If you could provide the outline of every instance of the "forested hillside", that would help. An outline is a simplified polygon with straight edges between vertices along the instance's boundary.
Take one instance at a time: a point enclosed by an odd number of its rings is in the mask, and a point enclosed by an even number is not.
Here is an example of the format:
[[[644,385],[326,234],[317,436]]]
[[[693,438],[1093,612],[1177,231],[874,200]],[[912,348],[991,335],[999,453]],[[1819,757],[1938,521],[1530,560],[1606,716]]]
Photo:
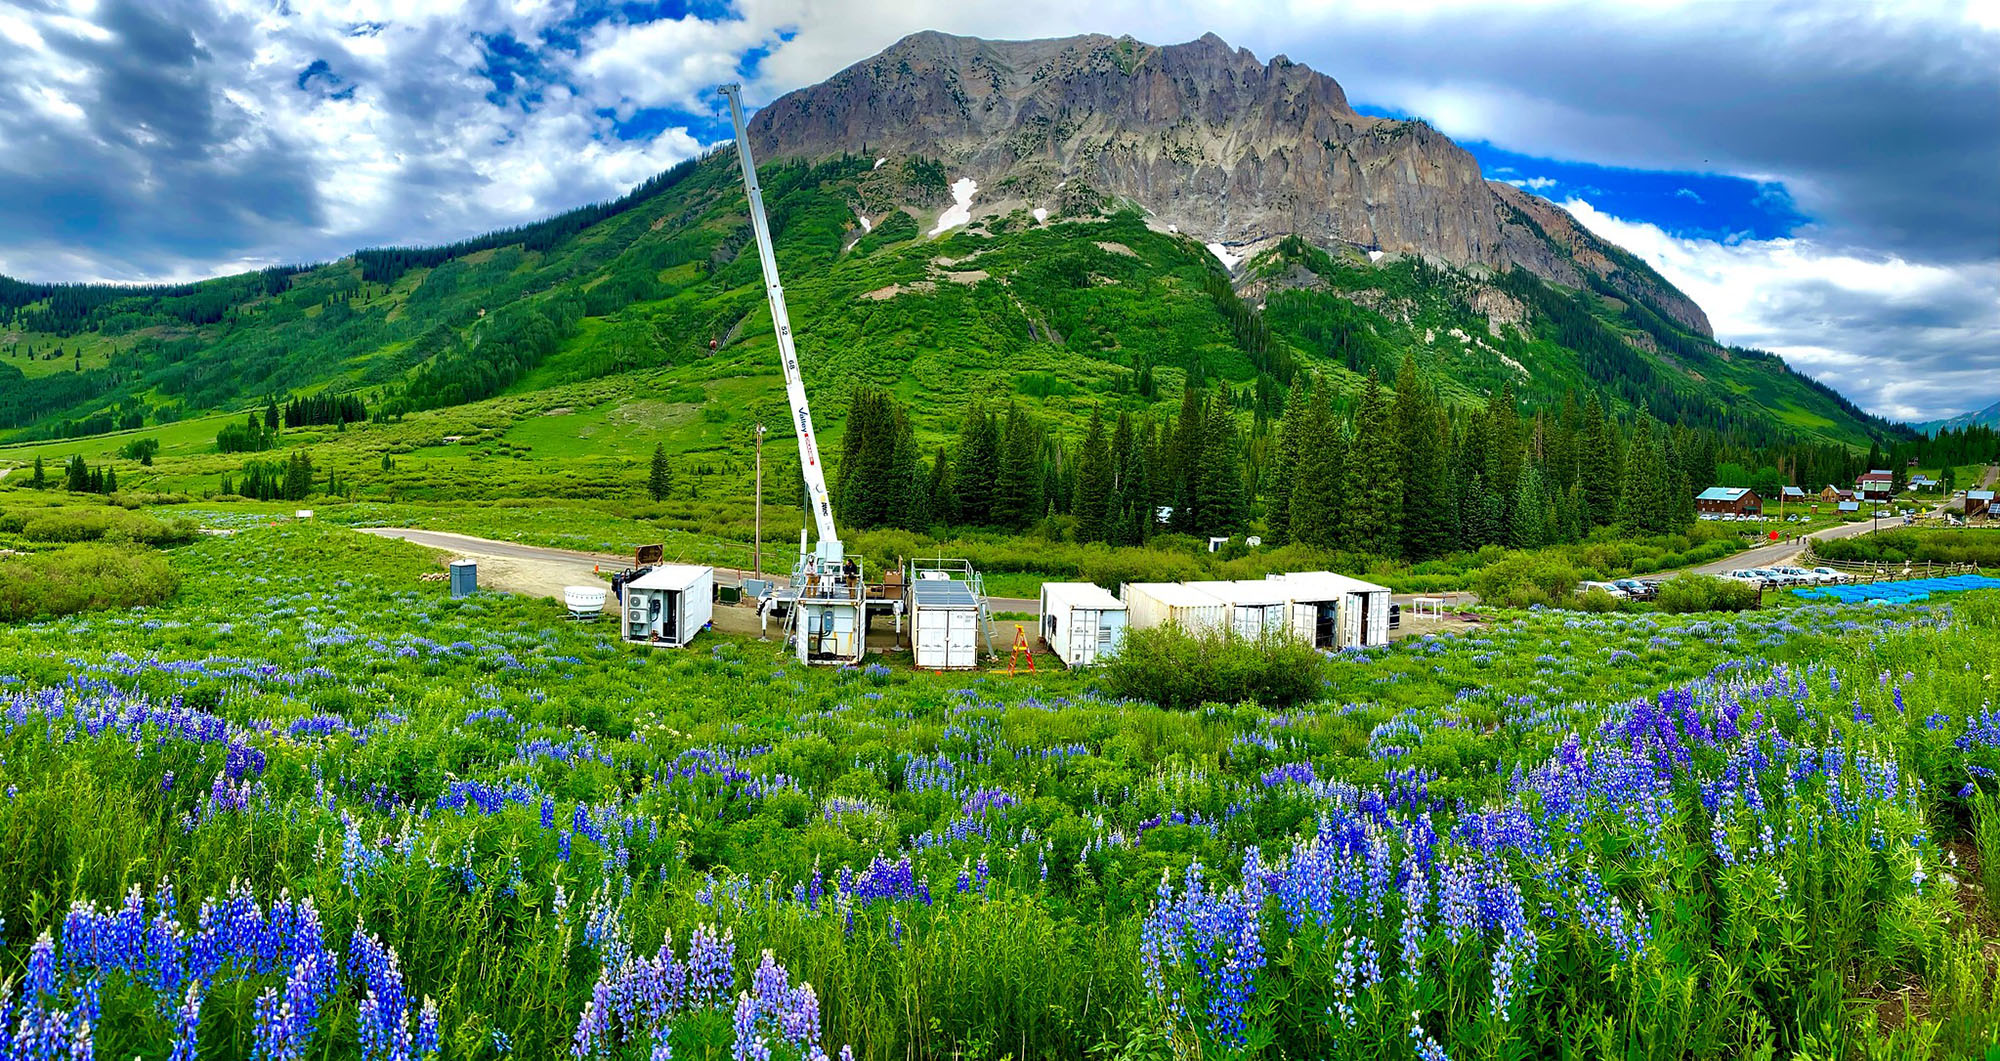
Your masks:
[[[1620,417],[1647,405],[1657,416],[1768,443],[1787,433],[1859,445],[1889,429],[1766,354],[1722,347],[1611,291],[1562,289],[1517,269],[1493,274],[1327,252],[1293,239],[1241,268],[1234,279],[1202,246],[1116,204],[1084,201],[1053,217],[1017,211],[930,236],[944,197],[943,166],[914,157],[879,167],[864,158],[768,165],[763,179],[810,383],[830,407],[861,382],[888,387],[906,401],[920,436],[954,427],[969,396],[1047,405],[1059,421],[1081,422],[1080,398],[1136,411],[1176,399],[1183,378],[1242,388],[1250,418],[1274,419],[1297,371],[1324,373],[1350,395],[1371,370],[1390,377],[1408,353],[1450,404],[1481,403],[1504,384],[1529,403],[1579,391],[1604,395]],[[768,378],[767,405],[779,399],[768,321],[730,155],[677,165],[621,200],[450,247],[370,250],[322,267],[274,270],[170,289],[0,284],[0,428],[13,440],[97,434],[314,394],[357,394],[377,417],[648,369],[664,369],[678,387],[720,378]]]

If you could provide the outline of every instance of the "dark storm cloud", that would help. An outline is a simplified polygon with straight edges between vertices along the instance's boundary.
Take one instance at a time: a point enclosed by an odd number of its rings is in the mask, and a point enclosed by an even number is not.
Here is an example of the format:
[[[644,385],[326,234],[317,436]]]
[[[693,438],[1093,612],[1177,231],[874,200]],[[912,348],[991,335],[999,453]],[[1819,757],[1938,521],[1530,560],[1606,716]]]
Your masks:
[[[2000,33],[1880,4],[1707,4],[1668,14],[1596,6],[1586,18],[1576,9],[1458,11],[1436,18],[1341,18],[1339,33],[1305,30],[1269,45],[1335,75],[1356,99],[1421,110],[1429,98],[1444,112],[1451,96],[1486,100],[1465,108],[1481,128],[1448,131],[1485,137],[1510,150],[1608,164],[1777,178],[1820,223],[1817,237],[1832,244],[1929,261],[1984,260],[2000,251]]]
[[[220,95],[212,77],[218,63],[241,62],[236,43],[248,38],[247,28],[226,24],[201,7],[121,2],[105,3],[94,22],[101,35],[78,28],[44,31],[45,60],[75,74],[64,94],[81,118],[58,116],[27,101],[38,86],[28,82],[35,67],[21,61],[0,66],[0,144],[0,213],[10,234],[6,242],[31,278],[66,279],[78,258],[93,259],[110,276],[143,277],[174,269],[181,260],[231,257],[251,245],[320,220],[311,168],[276,135]],[[35,276],[33,247],[62,254],[44,276]]]

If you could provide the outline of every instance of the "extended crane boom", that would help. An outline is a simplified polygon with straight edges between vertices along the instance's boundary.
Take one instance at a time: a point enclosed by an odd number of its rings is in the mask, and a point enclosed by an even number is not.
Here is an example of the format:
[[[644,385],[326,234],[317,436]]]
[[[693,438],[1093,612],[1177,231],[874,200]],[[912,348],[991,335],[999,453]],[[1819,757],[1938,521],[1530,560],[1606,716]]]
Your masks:
[[[840,563],[843,553],[835,524],[817,441],[782,289],[740,99],[740,84],[723,84],[718,90],[727,98],[734,127],[737,152],[748,199],[748,207],[779,348],[787,392],[796,428],[805,483],[819,539],[818,558],[822,565]]]

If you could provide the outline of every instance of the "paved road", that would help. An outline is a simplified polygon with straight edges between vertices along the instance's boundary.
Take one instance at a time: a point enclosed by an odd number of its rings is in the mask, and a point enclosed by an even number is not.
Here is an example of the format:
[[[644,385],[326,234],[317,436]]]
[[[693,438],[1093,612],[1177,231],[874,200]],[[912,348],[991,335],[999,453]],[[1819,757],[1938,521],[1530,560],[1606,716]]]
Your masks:
[[[1734,570],[1772,566],[1784,563],[1803,551],[1805,539],[1826,540],[1849,537],[1868,533],[1875,529],[1875,520],[1855,523],[1840,524],[1815,531],[1796,539],[1758,546],[1736,553],[1717,561],[1686,569],[1701,574],[1718,575]],[[1883,526],[1902,526],[1901,518],[1883,521]]]

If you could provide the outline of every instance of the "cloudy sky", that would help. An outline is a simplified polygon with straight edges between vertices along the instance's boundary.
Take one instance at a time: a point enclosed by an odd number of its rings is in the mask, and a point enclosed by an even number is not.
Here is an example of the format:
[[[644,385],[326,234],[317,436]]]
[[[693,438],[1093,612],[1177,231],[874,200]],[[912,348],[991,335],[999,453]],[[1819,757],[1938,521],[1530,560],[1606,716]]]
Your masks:
[[[131,281],[204,277],[267,264],[330,259],[359,246],[451,240],[607,197],[727,136],[711,86],[740,78],[753,105],[822,78],[920,28],[1011,38],[1103,31],[1169,44],[1212,30],[1265,58],[1281,53],[1335,76],[1367,113],[1422,116],[1472,149],[1488,172],[1566,205],[1593,229],[1644,256],[1705,307],[1723,340],[1774,350],[1881,415],[1921,420],[2000,400],[2000,0],[1908,5],[1764,0],[1706,4],[1425,0],[1204,0],[1168,5],[1136,0],[687,0],[677,2],[366,0],[0,0],[0,273],[26,279]]]

